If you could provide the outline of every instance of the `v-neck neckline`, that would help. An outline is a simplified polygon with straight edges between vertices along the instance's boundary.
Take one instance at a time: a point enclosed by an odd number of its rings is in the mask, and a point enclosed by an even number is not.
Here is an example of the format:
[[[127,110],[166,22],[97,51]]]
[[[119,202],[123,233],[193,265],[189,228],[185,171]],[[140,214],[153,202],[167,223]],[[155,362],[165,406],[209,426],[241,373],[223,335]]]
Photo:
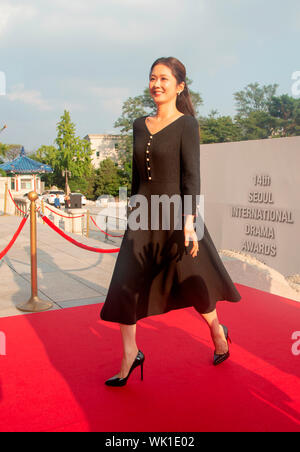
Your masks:
[[[164,127],[158,131],[154,133],[151,133],[146,123],[146,118],[149,116],[144,116],[144,124],[147,131],[150,135],[150,136],[154,136],[158,134],[170,126],[175,123],[180,119],[185,116],[187,115],[183,114],[170,123],[168,124]]]

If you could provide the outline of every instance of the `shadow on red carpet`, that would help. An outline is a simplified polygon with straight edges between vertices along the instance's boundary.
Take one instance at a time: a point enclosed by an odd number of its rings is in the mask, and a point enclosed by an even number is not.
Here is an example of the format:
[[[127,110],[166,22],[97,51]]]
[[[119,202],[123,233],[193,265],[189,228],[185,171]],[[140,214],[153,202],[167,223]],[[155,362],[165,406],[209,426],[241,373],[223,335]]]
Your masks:
[[[137,331],[138,346],[145,353],[144,381],[140,381],[140,369],[135,370],[124,388],[108,388],[103,381],[119,372],[122,348],[118,324],[102,321],[99,317],[101,304],[0,319],[0,330],[6,334],[7,354],[0,357],[1,372],[0,381],[0,431],[128,431],[160,432],[247,431],[300,431],[300,357],[292,354],[292,333],[300,329],[299,323],[300,303],[244,286],[237,285],[243,300],[237,304],[218,302],[219,320],[228,326],[232,342],[230,359],[217,368],[212,365],[214,347],[207,326],[193,308],[183,309],[144,319],[138,322]]]

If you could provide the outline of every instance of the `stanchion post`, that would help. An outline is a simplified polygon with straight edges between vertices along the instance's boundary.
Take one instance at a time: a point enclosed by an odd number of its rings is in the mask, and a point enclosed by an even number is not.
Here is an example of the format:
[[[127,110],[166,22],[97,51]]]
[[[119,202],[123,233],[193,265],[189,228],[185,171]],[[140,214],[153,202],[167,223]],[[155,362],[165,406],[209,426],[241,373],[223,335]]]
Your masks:
[[[44,199],[42,199],[41,202],[41,208],[43,216],[44,216],[45,212]],[[45,224],[44,220],[43,219],[43,224]]]
[[[106,216],[105,219],[105,225],[106,223],[105,232],[106,232],[105,237],[105,243],[108,239],[108,235],[107,237],[108,229],[108,216]]]
[[[5,182],[5,187],[4,202],[4,215],[7,215],[7,204],[8,188],[8,182]]]
[[[86,237],[89,238],[89,231],[90,215],[90,210],[87,210],[86,219],[87,222],[86,227]]]
[[[36,312],[45,311],[54,307],[52,302],[40,300],[38,296],[37,271],[37,248],[36,207],[36,202],[35,202],[38,198],[37,192],[30,192],[28,195],[29,200],[31,201],[30,210],[30,231],[31,253],[31,297],[25,304],[21,304],[17,306],[18,310],[29,312]]]

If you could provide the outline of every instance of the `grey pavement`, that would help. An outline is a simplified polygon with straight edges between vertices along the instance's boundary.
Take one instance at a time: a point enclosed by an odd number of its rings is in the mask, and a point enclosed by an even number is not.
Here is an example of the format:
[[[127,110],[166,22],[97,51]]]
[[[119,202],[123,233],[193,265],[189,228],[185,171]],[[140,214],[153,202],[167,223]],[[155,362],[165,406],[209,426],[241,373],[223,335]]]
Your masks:
[[[37,224],[38,250],[37,257],[39,298],[53,302],[53,309],[61,309],[90,304],[103,303],[108,289],[118,253],[95,253],[81,249],[68,242],[45,224]],[[31,293],[30,240],[30,219],[28,219],[24,228],[13,247],[0,263],[0,317],[19,315],[25,315],[16,306],[29,300]],[[0,252],[4,249],[10,241],[22,218],[13,216],[0,216]],[[86,238],[76,234],[68,234],[82,243],[99,248],[118,248],[121,243],[105,243],[94,238]],[[103,234],[99,230],[99,235]]]

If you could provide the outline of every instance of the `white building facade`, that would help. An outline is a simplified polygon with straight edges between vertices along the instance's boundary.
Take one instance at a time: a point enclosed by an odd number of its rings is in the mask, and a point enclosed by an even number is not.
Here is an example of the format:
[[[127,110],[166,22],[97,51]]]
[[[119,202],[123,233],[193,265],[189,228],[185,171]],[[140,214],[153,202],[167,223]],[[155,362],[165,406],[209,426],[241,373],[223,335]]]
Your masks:
[[[117,163],[119,163],[119,152],[121,144],[121,135],[105,134],[88,134],[83,138],[90,142],[91,148],[93,152],[91,157],[92,163],[95,169],[99,168],[101,162],[107,158],[111,159]]]

